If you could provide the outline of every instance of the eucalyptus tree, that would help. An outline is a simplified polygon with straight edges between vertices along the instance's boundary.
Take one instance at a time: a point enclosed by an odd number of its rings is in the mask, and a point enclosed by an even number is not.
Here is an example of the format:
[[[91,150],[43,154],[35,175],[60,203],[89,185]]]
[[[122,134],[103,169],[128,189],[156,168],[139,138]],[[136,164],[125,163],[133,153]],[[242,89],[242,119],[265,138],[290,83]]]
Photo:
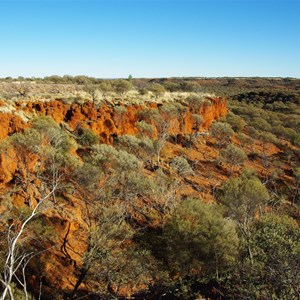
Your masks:
[[[256,216],[266,205],[269,199],[269,192],[259,179],[252,172],[245,170],[240,177],[231,178],[222,184],[220,192],[218,196],[219,201],[223,204],[227,212],[227,215],[232,218],[236,222],[242,236],[246,243],[250,260],[253,262],[253,255],[251,245],[252,226]]]

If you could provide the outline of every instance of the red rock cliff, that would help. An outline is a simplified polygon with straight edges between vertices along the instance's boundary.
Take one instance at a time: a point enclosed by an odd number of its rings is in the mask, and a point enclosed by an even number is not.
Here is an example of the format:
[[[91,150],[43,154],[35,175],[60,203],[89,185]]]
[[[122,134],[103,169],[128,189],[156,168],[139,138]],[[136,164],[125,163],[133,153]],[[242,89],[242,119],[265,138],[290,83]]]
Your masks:
[[[16,132],[21,131],[30,126],[30,122],[25,122],[26,118],[33,117],[36,115],[45,115],[50,116],[58,123],[66,122],[73,131],[78,126],[89,128],[100,136],[101,141],[109,143],[112,140],[113,136],[127,134],[134,134],[138,132],[135,124],[140,118],[139,111],[146,108],[153,109],[158,108],[158,104],[140,105],[131,105],[125,107],[119,111],[113,107],[108,105],[97,107],[92,103],[88,102],[81,105],[77,104],[66,104],[59,101],[53,101],[49,102],[32,102],[16,103],[11,112],[5,112],[0,110],[0,140]],[[57,240],[58,247],[52,250],[50,255],[50,251],[44,254],[41,259],[44,263],[45,269],[49,275],[49,287],[44,286],[44,290],[51,295],[51,286],[67,290],[72,288],[71,282],[76,282],[74,275],[77,271],[73,264],[80,264],[85,251],[86,245],[85,243],[87,234],[83,204],[80,199],[67,194],[67,200],[64,204],[64,216],[60,215],[53,209],[49,209],[44,215],[47,220],[52,223],[56,230],[58,235]],[[226,101],[220,98],[210,99],[209,104],[204,105],[197,113],[203,117],[203,122],[201,130],[209,127],[212,122],[227,113]],[[7,155],[0,153],[0,187],[4,190],[9,187],[10,182],[12,181],[17,168],[17,154],[13,151]],[[193,118],[192,108],[187,107],[183,115],[172,118],[172,125],[169,130],[171,134],[189,134],[196,130]],[[13,199],[14,206],[23,206],[24,197],[19,192]],[[68,242],[68,251],[59,250]],[[0,107],[5,107],[5,103],[0,103]]]
[[[10,113],[0,113],[1,120],[0,135],[1,139],[13,133],[24,129],[29,126],[20,116],[20,114],[14,113],[21,111],[27,115],[44,115],[51,116],[57,123],[66,122],[74,130],[77,126],[89,128],[95,133],[99,135],[101,142],[110,143],[112,136],[127,134],[134,134],[138,131],[134,124],[139,120],[138,112],[148,106],[148,108],[156,108],[158,104],[151,104],[146,106],[136,105],[127,105],[120,115],[112,106],[106,105],[97,107],[91,102],[87,102],[83,104],[66,104],[56,100],[48,102],[37,102],[17,103],[15,107],[16,110]],[[213,121],[227,113],[226,100],[219,98],[210,98],[210,104],[204,104],[197,113],[203,117],[203,121],[202,128],[205,129],[209,127]],[[194,124],[190,107],[189,107],[179,122],[178,116],[172,116],[172,128],[170,133],[175,134],[188,134],[193,132]]]

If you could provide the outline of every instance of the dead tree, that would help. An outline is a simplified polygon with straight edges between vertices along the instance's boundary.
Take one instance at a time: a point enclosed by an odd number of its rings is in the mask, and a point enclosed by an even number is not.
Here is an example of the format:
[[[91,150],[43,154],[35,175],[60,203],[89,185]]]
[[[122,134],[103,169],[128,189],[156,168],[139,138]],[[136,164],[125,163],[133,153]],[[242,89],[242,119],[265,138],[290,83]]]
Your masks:
[[[14,224],[11,224],[8,228],[7,239],[8,248],[4,265],[4,269],[0,280],[4,288],[1,296],[1,300],[5,300],[7,294],[9,293],[10,299],[14,299],[11,286],[13,279],[16,279],[23,287],[26,299],[28,299],[27,287],[26,282],[25,269],[27,265],[33,254],[32,252],[28,253],[23,252],[19,253],[19,243],[21,238],[24,234],[26,227],[33,218],[40,213],[40,209],[44,202],[45,202],[54,195],[54,193],[57,188],[58,184],[58,180],[56,180],[51,190],[43,196],[33,209],[29,215],[22,221],[18,229],[14,231]],[[22,268],[22,276],[23,278],[22,283],[15,273]]]

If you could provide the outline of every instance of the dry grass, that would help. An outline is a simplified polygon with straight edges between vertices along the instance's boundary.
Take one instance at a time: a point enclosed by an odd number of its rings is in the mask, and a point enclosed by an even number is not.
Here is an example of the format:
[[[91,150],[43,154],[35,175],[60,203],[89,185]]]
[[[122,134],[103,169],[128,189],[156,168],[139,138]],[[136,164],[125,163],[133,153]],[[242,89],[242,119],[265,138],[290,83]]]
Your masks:
[[[84,86],[69,84],[39,84],[31,82],[27,83],[28,90],[25,95],[20,95],[16,87],[18,83],[12,83],[2,82],[0,85],[0,98],[6,102],[19,102],[17,101],[28,102],[35,101],[48,102],[54,100],[60,100],[67,104],[75,103],[82,104],[89,101],[92,101],[92,97],[88,93],[83,90]],[[166,92],[160,96],[156,96],[153,92],[149,91],[146,95],[141,95],[137,90],[133,89],[122,96],[114,92],[103,93],[98,90],[96,94],[95,104],[100,105],[104,102],[113,105],[120,103],[124,105],[137,105],[147,103],[145,102],[160,103],[183,102],[192,93],[184,92]],[[202,94],[199,96],[208,97],[212,97],[215,95],[209,94]]]

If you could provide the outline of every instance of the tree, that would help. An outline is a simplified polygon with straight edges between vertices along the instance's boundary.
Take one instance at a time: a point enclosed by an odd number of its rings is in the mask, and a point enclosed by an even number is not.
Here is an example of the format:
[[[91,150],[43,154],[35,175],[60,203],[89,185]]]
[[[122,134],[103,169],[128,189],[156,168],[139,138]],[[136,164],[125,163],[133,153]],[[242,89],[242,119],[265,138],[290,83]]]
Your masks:
[[[169,91],[170,92],[175,92],[180,90],[180,84],[178,83],[168,81],[164,83],[164,85],[165,89]]]
[[[293,203],[298,202],[295,200],[298,200],[299,202],[300,198],[299,200],[300,194],[300,168],[298,167],[299,168],[295,168],[294,172],[295,184],[295,188],[293,194]]]
[[[100,92],[101,92],[104,98],[106,98],[108,93],[111,91],[112,91],[112,87],[111,83],[107,81],[104,81],[100,83],[98,87]]]
[[[215,271],[216,278],[225,271],[227,265],[234,260],[237,254],[238,239],[233,221],[223,218],[217,206],[204,203],[199,199],[188,198],[181,203],[170,220],[163,229],[163,240],[166,246],[166,250],[164,256],[169,268],[174,275],[178,274],[182,277],[196,275],[200,276],[205,274],[205,272]]]
[[[159,97],[164,95],[165,91],[164,87],[161,85],[157,83],[154,83],[148,87],[148,90],[151,91],[154,95],[156,99]]]
[[[83,146],[91,146],[98,143],[99,141],[99,136],[96,134],[91,130],[87,128],[83,128],[79,127],[81,128],[77,128],[76,132],[78,136],[78,137],[77,141]]]
[[[240,117],[231,112],[230,112],[226,115],[225,122],[231,125],[232,129],[236,132],[242,132],[242,131],[246,124],[246,122]]]
[[[225,149],[221,151],[221,157],[224,161],[232,166],[230,173],[232,173],[234,165],[235,166],[239,166],[243,164],[247,158],[247,156],[245,152],[240,148],[231,143],[225,148]]]
[[[77,172],[77,180],[86,198],[90,200],[86,204],[91,207],[88,211],[89,227],[87,241],[87,248],[82,259],[82,264],[77,267],[77,280],[74,284],[74,288],[70,295],[70,299],[77,299],[80,294],[80,287],[82,283],[92,281],[98,283],[93,288],[93,292],[103,299],[108,299],[118,296],[121,287],[132,288],[139,284],[146,284],[149,279],[154,262],[147,251],[141,249],[132,241],[135,231],[131,225],[133,215],[139,213],[134,205],[134,201],[150,196],[152,189],[150,180],[141,173],[141,161],[131,154],[108,145],[100,144],[92,146],[89,158]],[[124,135],[119,143],[128,150],[137,151],[140,141],[134,137],[131,139]]]
[[[153,148],[157,158],[157,165],[160,165],[160,159],[161,153],[166,143],[169,136],[169,129],[171,125],[172,121],[171,116],[172,118],[172,112],[177,111],[177,107],[173,105],[169,106],[165,105],[159,110],[156,108],[146,108],[138,112],[138,117],[142,120],[138,122],[137,121],[136,125],[142,134],[146,134],[148,137],[152,138],[154,134],[154,129],[156,129],[156,132],[153,143]]]
[[[253,255],[251,247],[251,229],[256,214],[258,213],[259,209],[266,205],[269,199],[269,195],[267,189],[261,182],[252,172],[245,170],[241,176],[237,178],[230,178],[221,186],[221,190],[218,196],[219,201],[223,204],[227,211],[227,215],[235,220],[242,236],[245,240],[248,248],[248,252],[251,262],[253,262]]]
[[[186,103],[187,102],[189,107],[191,108],[194,113],[199,113],[200,108],[203,106],[204,102],[204,101],[203,97],[197,94],[191,94],[193,95],[189,95],[186,99]]]
[[[245,148],[252,145],[254,141],[253,140],[251,137],[241,132],[240,131],[237,135],[237,137],[242,147]]]
[[[179,85],[181,86],[181,90],[182,90],[186,92],[199,92],[200,88],[200,86],[197,82],[191,81],[184,81]]]
[[[203,116],[202,116],[198,114],[193,114],[192,117],[193,121],[195,125],[194,124],[193,129],[197,131],[199,130],[199,126],[203,124],[204,121]]]
[[[285,216],[280,216],[273,213],[269,213],[254,222],[252,230],[252,237],[251,244],[253,251],[253,263],[249,265],[247,260],[242,260],[232,269],[233,275],[229,281],[230,285],[227,288],[234,299],[243,297],[249,299],[299,299],[300,293],[300,276],[299,272],[300,262],[300,228],[296,221],[289,217]],[[242,250],[244,245],[241,245]]]
[[[23,81],[21,82],[13,83],[12,86],[13,91],[18,93],[19,96],[23,97],[27,96],[30,91],[30,84],[27,82]]]
[[[231,137],[233,134],[234,133],[230,125],[226,123],[218,122],[214,122],[211,127],[210,131],[212,136],[216,139],[216,143],[219,150],[219,152],[221,148],[227,145],[230,141]]]
[[[180,126],[180,131],[183,132],[184,135],[185,133],[184,123],[186,115],[189,109],[185,106],[179,103],[175,103],[173,104],[174,108],[171,108],[168,113],[170,115],[174,114],[172,112],[173,109],[175,115],[177,118],[179,122]],[[168,105],[164,106],[166,107],[170,106]]]
[[[113,84],[115,91],[122,96],[124,96],[126,93],[132,89],[132,83],[126,80],[120,79],[115,81],[114,80]]]
[[[150,124],[143,120],[140,121],[135,123],[136,128],[140,131],[140,134],[141,138],[142,136],[151,137],[149,138],[153,137],[154,131],[154,127]]]
[[[146,137],[140,138],[134,136],[128,135],[123,135],[117,139],[117,144],[118,148],[120,148],[136,156],[140,159],[141,159],[145,162],[150,159],[150,162],[153,154],[153,141],[149,138]]]
[[[157,159],[157,163],[158,167],[160,165],[161,153],[166,143],[169,136],[168,130],[169,132],[170,123],[162,120],[156,124],[157,132],[157,136],[153,144]]]
[[[103,144],[100,144],[92,146],[92,151],[90,159],[93,164],[98,165],[101,169],[103,173],[108,173],[110,168],[118,172],[121,171],[127,172],[130,170],[136,170],[140,168],[142,164],[136,156],[125,151],[116,149],[112,146]]]
[[[83,90],[90,95],[92,101],[95,102],[97,100],[98,94],[98,89],[99,89],[98,85],[94,84],[86,84],[85,86],[84,84]]]
[[[279,299],[295,299],[300,297],[300,275],[299,271],[300,265],[300,228],[296,221],[286,216],[279,216],[271,213],[266,215],[255,223],[254,231],[252,239],[254,251],[254,260],[258,262],[261,267],[260,278],[260,284],[265,283],[267,290],[266,294],[276,295]]]
[[[155,122],[155,121],[159,120],[160,116],[159,110],[156,108],[149,108],[147,107],[142,109],[137,112],[137,117],[142,121],[144,121],[150,123],[150,124]]]
[[[120,257],[114,257],[113,254],[120,247],[125,247],[129,239],[131,239],[134,232],[125,221],[123,211],[121,207],[117,205],[112,205],[108,206],[102,205],[96,202],[93,206],[90,217],[92,220],[87,239],[87,248],[85,252],[81,266],[77,270],[78,274],[76,283],[74,284],[74,288],[70,295],[70,299],[77,299],[77,292],[83,282],[87,279],[98,277],[100,277],[98,280],[105,282],[104,286],[108,287],[104,292],[102,288],[102,293],[107,294],[112,294],[112,286],[115,282],[109,275],[116,270],[111,269],[113,264],[116,265],[116,259],[120,259]],[[97,275],[100,272],[102,276]]]
[[[114,107],[114,111],[113,118],[116,124],[122,124],[123,121],[125,116],[126,116],[127,110],[127,108],[126,107],[122,105],[119,105]]]
[[[7,238],[8,248],[7,246],[8,251],[7,252],[2,274],[0,280],[4,288],[1,296],[1,300],[5,300],[8,292],[12,300],[13,300],[14,296],[12,292],[12,287],[11,287],[13,279],[17,280],[23,287],[26,299],[28,299],[27,287],[26,282],[25,269],[28,263],[32,257],[34,253],[27,253],[20,250],[20,241],[24,234],[29,222],[40,212],[40,208],[54,193],[58,186],[59,178],[53,182],[53,186],[51,190],[47,191],[39,200],[39,201],[25,219],[24,218],[15,230],[17,224],[11,224],[8,229]],[[22,266],[23,266],[22,270],[23,276],[21,281],[17,276],[17,273]]]
[[[142,172],[143,162],[134,155],[122,150],[118,150],[111,146],[102,144],[92,146],[92,150],[89,159],[89,164],[98,168],[101,180],[96,184],[97,188],[95,191],[96,199],[101,200],[105,199],[105,201],[121,201],[124,210],[124,214],[128,216],[131,209],[132,209],[135,202],[138,198],[149,197],[152,191],[152,183],[149,177],[145,176]]]
[[[176,156],[171,160],[170,167],[176,171],[180,176],[185,176],[194,175],[194,171],[193,170],[185,157],[180,156]]]
[[[14,187],[11,192],[11,196],[19,190],[23,191],[24,197],[24,203],[23,210],[27,211],[25,217],[13,219],[7,223],[5,219],[5,214],[2,215],[2,224],[8,223],[7,232],[7,249],[3,266],[2,276],[0,280],[3,286],[1,299],[5,299],[8,293],[13,300],[12,284],[16,280],[23,288],[26,300],[28,297],[25,270],[30,261],[36,254],[34,250],[30,251],[25,250],[32,240],[39,240],[42,238],[37,235],[30,239],[30,232],[36,234],[35,229],[30,228],[30,224],[47,206],[45,205],[55,199],[55,195],[58,190],[63,177],[67,175],[66,168],[72,168],[68,161],[67,153],[68,147],[68,142],[66,138],[62,133],[60,127],[55,124],[50,118],[42,118],[33,120],[32,128],[26,130],[22,133],[17,133],[10,137],[10,143],[8,145],[15,153],[19,168],[16,172],[15,176]],[[12,214],[7,217],[12,219]],[[28,244],[25,244],[26,239]]]
[[[80,85],[84,85],[92,83],[93,79],[92,81],[92,78],[90,78],[84,75],[77,75],[76,77],[75,75],[73,79],[76,84]]]

